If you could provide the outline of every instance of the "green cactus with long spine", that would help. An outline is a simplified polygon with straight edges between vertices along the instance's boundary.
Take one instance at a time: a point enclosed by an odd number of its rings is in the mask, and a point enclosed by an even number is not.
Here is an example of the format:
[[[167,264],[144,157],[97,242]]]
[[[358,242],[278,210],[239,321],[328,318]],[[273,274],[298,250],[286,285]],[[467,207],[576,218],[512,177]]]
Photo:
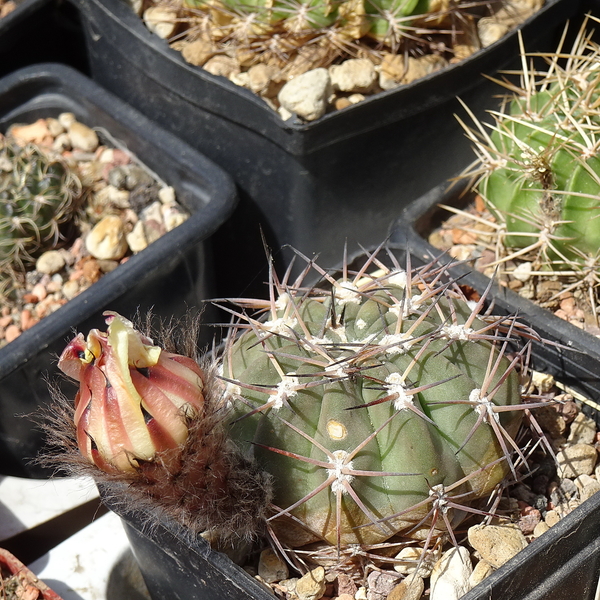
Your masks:
[[[490,493],[513,467],[508,457],[521,419],[522,404],[516,364],[505,357],[507,340],[512,334],[502,325],[482,321],[477,315],[458,294],[425,273],[381,270],[373,276],[360,273],[352,279],[330,280],[331,290],[307,292],[297,286],[273,285],[270,303],[239,302],[241,307],[260,306],[269,314],[259,321],[242,313],[242,333],[233,332],[224,355],[222,373],[233,410],[231,434],[273,477],[275,513],[272,525],[278,537],[289,546],[300,546],[321,539],[338,546],[378,543],[407,530],[423,537],[433,528],[450,531],[467,508],[454,511],[452,498],[465,496],[467,504]]]
[[[465,172],[464,176],[476,178],[476,188],[496,218],[504,227],[502,242],[507,256],[524,255],[540,271],[565,271],[585,273],[598,271],[600,240],[600,149],[598,100],[600,96],[600,76],[597,69],[597,58],[600,48],[585,32],[586,20],[566,61],[561,63],[562,48],[545,56],[549,66],[546,73],[537,71],[534,78],[528,68],[521,74],[521,88],[509,86],[511,93],[502,110],[492,113],[494,124],[486,127],[477,121],[475,129],[464,126],[475,145],[478,161]],[[523,64],[527,63],[523,49]]]
[[[73,219],[77,211],[78,203],[82,188],[78,178],[61,159],[49,157],[47,153],[31,143],[21,147],[7,138],[2,138],[0,143],[0,267],[2,271],[21,270],[25,264],[30,263],[39,252],[54,247],[60,238],[60,227]]]

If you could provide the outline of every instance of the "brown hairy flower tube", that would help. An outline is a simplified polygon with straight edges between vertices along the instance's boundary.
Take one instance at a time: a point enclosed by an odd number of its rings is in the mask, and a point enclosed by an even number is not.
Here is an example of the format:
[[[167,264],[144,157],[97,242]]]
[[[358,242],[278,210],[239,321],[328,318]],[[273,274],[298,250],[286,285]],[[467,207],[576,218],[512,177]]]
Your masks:
[[[172,339],[164,349],[135,329],[131,322],[114,312],[106,312],[107,331],[91,330],[86,339],[81,333],[74,337],[62,353],[57,366],[80,385],[74,403],[58,393],[45,427],[50,442],[58,452],[44,458],[43,462],[60,466],[72,474],[90,474],[98,482],[121,482],[127,484],[125,497],[118,500],[142,508],[154,508],[178,521],[194,533],[206,532],[221,543],[233,542],[237,539],[252,540],[262,532],[271,501],[271,479],[251,460],[246,458],[235,444],[229,440],[224,420],[228,412],[213,367],[171,350]],[[183,334],[189,338],[188,349],[194,346],[196,327],[186,327]]]

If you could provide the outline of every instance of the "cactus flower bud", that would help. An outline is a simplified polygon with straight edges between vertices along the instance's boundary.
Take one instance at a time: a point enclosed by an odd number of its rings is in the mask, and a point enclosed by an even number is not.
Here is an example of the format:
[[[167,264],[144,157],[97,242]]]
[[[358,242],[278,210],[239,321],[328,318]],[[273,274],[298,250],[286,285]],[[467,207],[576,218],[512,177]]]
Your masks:
[[[188,438],[188,418],[202,410],[204,399],[204,376],[196,362],[189,358],[167,352],[154,344],[152,340],[135,330],[131,322],[114,312],[106,312],[107,332],[91,329],[86,340],[80,332],[67,346],[60,357],[58,366],[66,374],[79,382],[80,386],[75,399],[75,422],[78,447],[83,456],[105,472],[131,472],[137,470],[141,463],[152,460],[157,453],[181,446]]]

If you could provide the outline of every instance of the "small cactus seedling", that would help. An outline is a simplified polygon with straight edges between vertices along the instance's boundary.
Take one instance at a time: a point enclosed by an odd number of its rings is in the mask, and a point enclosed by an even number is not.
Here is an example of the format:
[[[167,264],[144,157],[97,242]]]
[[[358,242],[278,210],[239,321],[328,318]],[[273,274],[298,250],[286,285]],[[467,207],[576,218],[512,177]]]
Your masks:
[[[430,538],[458,523],[471,503],[490,494],[515,468],[512,455],[525,459],[514,440],[524,408],[518,372],[522,351],[510,358],[507,345],[522,332],[514,319],[483,319],[477,315],[484,301],[471,308],[453,284],[442,282],[442,271],[429,266],[414,271],[381,267],[372,274],[367,271],[379,261],[371,257],[358,272],[335,279],[320,270],[328,289],[302,289],[301,279],[292,284],[272,278],[270,301],[233,301],[243,308],[257,308],[266,312],[260,320],[242,311],[232,311],[240,318],[224,351],[222,375],[232,407],[231,435],[273,476],[275,513],[269,521],[280,542],[292,547],[323,540],[338,547],[381,543],[401,532]]]
[[[521,86],[504,83],[510,93],[501,111],[491,113],[495,123],[486,126],[475,120],[475,129],[464,126],[475,147],[478,159],[463,175],[476,179],[476,188],[500,225],[499,263],[522,257],[531,262],[534,274],[555,274],[576,279],[573,287],[587,280],[590,291],[598,284],[600,271],[600,146],[598,109],[600,76],[597,67],[600,46],[594,42],[586,19],[570,51],[564,51],[561,44],[555,53],[543,55],[548,65],[544,71],[528,66],[528,58],[522,48]]]
[[[0,137],[0,271],[21,270],[25,264],[30,263],[39,252],[54,247],[61,237],[61,226],[74,219],[78,209],[78,201],[81,195],[82,187],[77,176],[73,174],[65,163],[57,158],[53,158],[32,143],[21,147],[8,138]]]

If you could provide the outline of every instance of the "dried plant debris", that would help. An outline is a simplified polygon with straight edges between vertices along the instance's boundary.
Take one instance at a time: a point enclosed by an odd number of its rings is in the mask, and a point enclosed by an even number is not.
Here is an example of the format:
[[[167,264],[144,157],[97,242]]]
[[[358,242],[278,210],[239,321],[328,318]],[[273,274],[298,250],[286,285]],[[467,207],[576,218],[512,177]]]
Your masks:
[[[466,592],[599,489],[596,469],[598,436],[595,422],[580,411],[586,399],[529,367],[531,340],[544,341],[514,316],[496,317],[482,312],[486,295],[470,301],[444,267],[435,262],[413,269],[375,251],[357,268],[346,265],[337,277],[307,259],[306,271],[293,281],[288,271],[281,279],[271,270],[267,299],[240,298],[221,302],[234,315],[229,337],[221,353],[199,359],[181,334],[157,343],[120,315],[107,313],[107,331],[76,335],[62,354],[58,367],[81,384],[74,403],[61,397],[49,433],[63,453],[49,458],[76,472],[85,471],[99,480],[125,482],[118,492],[127,506],[154,507],[159,519],[169,514],[192,533],[201,533],[221,550],[236,547],[240,564],[279,597],[291,600],[329,598],[364,600],[402,597],[446,599],[448,585]],[[305,277],[314,269],[322,278],[322,286],[305,286]],[[176,395],[158,392],[177,389]]]
[[[223,76],[257,94],[286,119],[294,114],[307,121],[317,119],[326,112],[351,106],[370,95],[406,84],[463,59],[496,41],[542,7],[544,0],[417,0],[345,0],[334,2],[325,1],[283,0],[249,3],[238,0],[138,0],[132,3],[152,33],[168,40],[173,48],[180,51],[187,62],[201,67],[213,74]]]
[[[5,136],[0,136],[0,278],[2,296],[0,311],[0,347],[6,344],[69,301],[133,255],[186,220],[189,214],[176,202],[174,191],[160,180],[106,132],[99,132],[77,121],[71,113],[63,113],[57,118],[40,119],[34,123],[13,125]]]

